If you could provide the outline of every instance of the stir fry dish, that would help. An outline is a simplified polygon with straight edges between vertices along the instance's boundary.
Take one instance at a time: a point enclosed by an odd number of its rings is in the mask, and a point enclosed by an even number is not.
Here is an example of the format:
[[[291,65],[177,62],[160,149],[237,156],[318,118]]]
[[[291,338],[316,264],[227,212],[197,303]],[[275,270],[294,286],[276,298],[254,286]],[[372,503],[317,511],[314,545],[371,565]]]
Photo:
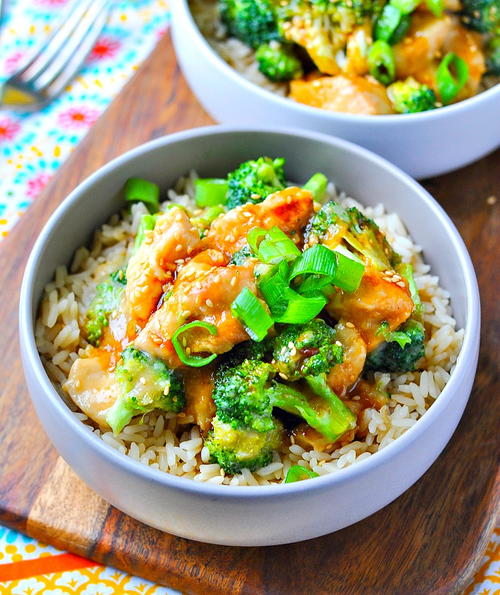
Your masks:
[[[353,206],[345,206],[329,197],[329,180],[317,172],[301,187],[286,183],[284,159],[261,157],[241,164],[224,179],[198,178],[194,183],[194,206],[159,200],[159,188],[148,180],[129,178],[123,190],[127,203],[141,203],[143,212],[122,264],[94,287],[82,317],[84,348],[75,356],[63,387],[74,403],[103,432],[111,430],[116,436],[154,410],[164,412],[168,418],[198,429],[206,456],[227,474],[264,468],[284,443],[319,452],[330,452],[365,436],[368,431],[362,412],[368,408],[379,410],[389,403],[389,395],[377,379],[382,372],[402,374],[419,368],[426,342],[422,305],[410,264],[401,260],[375,222]],[[312,477],[318,474],[300,465],[291,465],[284,480],[290,482]],[[273,35],[273,20],[261,22],[268,35]]]
[[[485,88],[485,80],[494,85],[500,74],[500,2],[494,0],[218,0],[218,17],[228,38],[239,40],[254,52],[253,57],[260,71],[271,84],[283,84],[289,97],[297,102],[330,111],[369,114],[415,113],[430,110],[471,97]],[[227,44],[224,57],[245,74],[246,68],[251,79],[252,71],[240,58],[238,50]]]

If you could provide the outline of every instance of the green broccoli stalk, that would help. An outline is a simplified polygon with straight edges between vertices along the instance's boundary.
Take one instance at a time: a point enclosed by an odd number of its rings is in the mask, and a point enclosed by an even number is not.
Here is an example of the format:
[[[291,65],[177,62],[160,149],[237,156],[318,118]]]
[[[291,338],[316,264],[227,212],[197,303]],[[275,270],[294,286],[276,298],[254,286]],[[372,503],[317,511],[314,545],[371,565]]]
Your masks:
[[[268,44],[261,45],[257,50],[255,56],[260,72],[272,81],[277,82],[287,81],[301,77],[303,73],[302,64],[295,54],[292,46],[274,41]]]
[[[364,215],[355,207],[346,209],[333,201],[329,201],[316,213],[307,226],[305,232],[305,243],[310,244],[321,243],[336,250],[349,253],[354,250],[356,256],[368,264],[379,270],[384,270],[392,268],[400,263],[400,257],[391,247],[384,235],[374,221]]]
[[[337,340],[335,330],[320,319],[314,319],[307,323],[299,325],[289,325],[275,338],[273,355],[276,368],[281,377],[287,380],[295,381],[305,376],[316,376],[320,374],[329,372],[332,367],[343,360],[343,350],[341,344]]]
[[[325,374],[306,377],[306,382],[312,390],[314,394],[308,398],[303,393],[286,384],[274,382],[268,392],[271,401],[274,406],[302,418],[307,424],[316,430],[332,443],[336,441],[346,432],[354,428],[356,424],[356,417],[328,386]]]
[[[107,280],[97,285],[96,289],[96,293],[86,312],[86,320],[84,326],[88,342],[95,346],[99,344],[105,327],[109,325],[109,315],[119,307],[123,291],[126,284],[126,276],[123,268],[110,275]]]
[[[418,82],[414,78],[410,77],[403,81],[398,81],[390,85],[387,89],[388,96],[395,110],[400,113],[416,113],[430,110],[436,108],[437,99],[434,91],[427,86]]]
[[[238,473],[243,468],[254,470],[264,466],[271,462],[273,451],[277,449],[281,441],[281,424],[275,420],[275,427],[266,432],[259,432],[250,429],[234,428],[231,424],[222,422],[216,415],[212,422],[212,427],[205,442],[212,458],[228,473]]]
[[[268,157],[260,157],[257,159],[248,161],[243,163],[235,170],[228,175],[228,194],[227,207],[231,209],[249,202],[256,203],[262,202],[267,196],[277,191],[282,190],[285,186],[285,177],[283,168],[285,160],[281,158],[272,159]]]
[[[183,382],[180,376],[174,371],[168,368],[163,361],[133,347],[129,346],[122,353],[122,358],[115,370],[115,375],[121,390],[119,397],[107,413],[106,420],[115,434],[120,432],[130,421],[134,416],[147,413],[157,408],[168,412],[179,413],[186,404]]]
[[[482,33],[489,33],[498,34],[500,31],[500,5],[498,0],[462,0],[463,11],[462,12],[462,22],[468,27]]]
[[[393,332],[388,332],[388,326],[381,325],[379,332],[384,336],[385,341],[369,354],[366,361],[365,370],[370,371],[393,372],[403,372],[415,370],[416,364],[420,358],[424,356],[425,350],[425,334],[423,325],[414,319],[410,319]]]
[[[253,48],[257,48],[262,44],[281,39],[275,12],[275,8],[273,0],[219,0],[221,18],[223,22],[227,27],[229,35],[238,38],[247,45]]]

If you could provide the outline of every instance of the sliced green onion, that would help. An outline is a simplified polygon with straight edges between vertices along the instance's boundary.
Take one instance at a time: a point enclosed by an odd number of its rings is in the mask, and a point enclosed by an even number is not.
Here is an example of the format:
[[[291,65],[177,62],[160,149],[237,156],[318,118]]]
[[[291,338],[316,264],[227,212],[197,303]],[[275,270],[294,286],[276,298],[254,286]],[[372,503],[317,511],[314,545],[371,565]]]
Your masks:
[[[159,209],[159,189],[158,185],[150,181],[140,178],[130,178],[125,182],[124,190],[125,200],[133,202],[143,202],[151,213],[156,213]]]
[[[210,335],[216,335],[218,331],[216,325],[202,321],[194,321],[183,325],[176,330],[172,336],[172,344],[181,362],[188,366],[195,367],[201,367],[206,365],[213,361],[217,356],[217,354],[212,354],[206,357],[203,357],[186,353],[179,339],[180,335],[186,331],[193,328],[203,328],[209,331]]]
[[[382,40],[390,43],[393,35],[397,29],[404,14],[396,7],[391,4],[386,4],[380,16],[375,23],[374,32],[374,36],[375,40]]]
[[[142,215],[138,226],[134,244],[134,253],[138,250],[144,239],[146,231],[153,230],[155,226],[157,215],[146,214]]]
[[[322,282],[316,277],[305,279],[298,288],[299,292],[303,294],[322,289],[330,284],[334,285],[347,292],[353,292],[359,287],[365,268],[364,264],[354,258],[350,258],[339,252],[333,251],[321,244],[316,244],[302,253],[300,257],[294,262],[290,275],[290,281],[299,275],[311,274],[315,276],[323,276],[327,279]]]
[[[311,274],[321,275],[333,278],[335,275],[337,267],[337,259],[334,252],[322,244],[316,244],[303,252],[294,262],[288,279],[292,280],[300,275]]]
[[[315,318],[323,309],[326,305],[328,301],[326,297],[320,294],[316,296],[303,296],[289,288],[285,295],[287,302],[286,310],[280,316],[274,317],[275,321],[279,323],[296,324],[303,324]]]
[[[228,182],[224,179],[210,178],[204,179],[200,178],[195,181],[195,201],[198,207],[216,206],[217,205],[225,204],[227,200]]]
[[[261,262],[268,264],[277,264],[283,260],[289,261],[294,259],[302,253],[289,237],[277,227],[275,226],[267,231],[261,228],[254,228],[247,234],[247,240],[253,252]]]
[[[294,465],[289,468],[285,478],[285,483],[290,483],[310,479],[315,477],[319,477],[319,474],[311,470],[299,465]]]
[[[348,257],[341,253],[336,251],[335,254],[337,258],[337,269],[336,274],[333,280],[333,284],[343,290],[350,293],[358,289],[364,274],[365,268],[364,264],[357,260]]]
[[[386,86],[394,81],[396,68],[394,55],[391,47],[386,41],[378,40],[369,48],[367,59],[370,74],[380,82]]]
[[[389,40],[390,45],[394,45],[398,43],[405,37],[409,30],[411,25],[411,15],[402,15],[398,25]]]
[[[263,276],[258,285],[259,289],[263,296],[271,312],[273,319],[277,322],[282,323],[299,324],[307,322],[317,316],[327,303],[327,298],[321,294],[304,296],[298,293],[289,287],[288,266],[286,262],[282,262],[269,273]]]
[[[443,4],[443,0],[425,0],[426,5],[430,11],[435,17],[439,18],[442,16],[444,8]]]
[[[409,14],[414,11],[418,4],[420,4],[421,0],[390,0],[390,4],[401,11],[402,14]]]
[[[402,263],[397,267],[397,271],[408,283],[409,288],[411,297],[414,304],[414,310],[417,314],[421,314],[423,306],[421,300],[415,281],[413,273],[413,268],[411,264],[407,263]]]
[[[260,342],[267,336],[268,331],[274,324],[273,320],[260,301],[249,289],[245,287],[231,304],[231,313],[242,322],[246,331],[252,340]]]
[[[443,58],[436,71],[436,79],[439,94],[443,103],[446,104],[450,103],[457,95],[464,86],[468,79],[469,75],[469,69],[467,63],[461,58],[451,51]],[[452,69],[454,70],[455,74],[453,74]]]
[[[260,277],[258,281],[258,287],[271,311],[273,318],[281,316],[286,310],[288,302],[287,293],[289,291],[288,268],[288,264],[284,261],[278,266],[273,268],[268,272]]]
[[[325,196],[327,190],[328,182],[328,178],[323,174],[318,172],[313,175],[306,183],[303,188],[309,191],[313,194],[314,200],[321,202]]]

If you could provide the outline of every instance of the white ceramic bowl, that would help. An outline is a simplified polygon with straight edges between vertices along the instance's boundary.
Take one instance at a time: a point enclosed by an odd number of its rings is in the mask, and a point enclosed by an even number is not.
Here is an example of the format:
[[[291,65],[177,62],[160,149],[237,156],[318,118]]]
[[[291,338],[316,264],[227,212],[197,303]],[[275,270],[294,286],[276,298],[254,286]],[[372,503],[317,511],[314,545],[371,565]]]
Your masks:
[[[335,531],[370,515],[400,495],[422,475],[441,452],[458,423],[470,393],[477,361],[480,319],[478,288],[472,264],[459,234],[446,214],[424,189],[390,163],[364,149],[330,136],[300,131],[260,131],[214,127],[183,132],[147,143],[110,162],[77,187],[53,214],[35,244],[25,271],[19,310],[21,350],[28,387],[41,422],[58,451],[88,485],[117,508],[158,529],[200,541],[232,545],[269,545],[298,541]],[[44,285],[53,277],[56,266],[70,260],[75,249],[89,241],[92,231],[123,206],[118,192],[129,175],[155,180],[164,190],[193,167],[204,176],[224,175],[239,163],[260,154],[286,157],[288,175],[302,183],[315,171],[323,171],[345,191],[367,205],[381,202],[404,219],[416,242],[424,247],[425,257],[452,297],[452,304],[459,326],[465,328],[464,344],[451,380],[427,413],[407,433],[375,455],[337,473],[305,482],[257,487],[241,487],[204,484],[151,469],[115,451],[86,428],[69,410],[51,383],[43,367],[34,341],[34,321]],[[299,524],[289,519],[302,519]]]
[[[171,3],[173,38],[178,59],[191,88],[201,103],[214,119],[224,124],[261,126],[292,126],[334,135],[359,144],[385,157],[417,179],[438,175],[465,165],[483,156],[500,145],[500,84],[474,97],[453,105],[427,112],[405,115],[370,116],[335,113],[307,106],[277,95],[247,80],[225,62],[210,46],[200,32],[190,13],[187,0],[176,0]]]

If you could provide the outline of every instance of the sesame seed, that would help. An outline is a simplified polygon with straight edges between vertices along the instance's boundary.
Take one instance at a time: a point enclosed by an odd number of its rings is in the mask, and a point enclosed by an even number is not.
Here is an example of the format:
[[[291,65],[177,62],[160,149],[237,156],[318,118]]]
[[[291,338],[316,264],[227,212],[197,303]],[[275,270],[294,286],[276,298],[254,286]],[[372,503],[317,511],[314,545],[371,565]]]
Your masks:
[[[400,281],[395,284],[402,288],[405,288],[406,287],[404,282],[402,281]]]
[[[182,312],[181,316],[184,318],[186,318],[190,316],[191,312],[188,310],[186,310]]]
[[[294,348],[294,344],[291,340],[288,344],[288,346],[291,350],[292,349]]]
[[[230,283],[230,285],[234,287],[236,283],[236,277],[232,277]]]
[[[146,384],[146,380],[145,377],[141,376],[139,379],[139,382],[144,385]]]
[[[252,217],[252,213],[247,211],[245,212],[243,212],[243,216],[247,218],[248,218]]]
[[[178,243],[180,244],[177,244],[175,250],[176,252],[180,252],[181,251],[183,247],[182,248],[182,244]]]
[[[288,379],[287,375],[286,375],[281,372],[280,371],[279,375],[282,379],[287,380],[288,380]]]
[[[261,195],[256,193],[252,193],[254,194],[251,194],[251,198],[253,199],[257,199],[261,198]]]
[[[214,305],[212,301],[208,297],[205,301],[206,305],[210,307],[213,307]]]
[[[346,327],[350,328],[354,328],[354,324],[350,322],[346,322]]]
[[[396,274],[394,274],[392,278],[394,282],[395,281],[401,281],[402,279],[402,277]]]
[[[337,340],[335,343],[337,346],[341,347],[342,345],[342,343],[341,342]]]

